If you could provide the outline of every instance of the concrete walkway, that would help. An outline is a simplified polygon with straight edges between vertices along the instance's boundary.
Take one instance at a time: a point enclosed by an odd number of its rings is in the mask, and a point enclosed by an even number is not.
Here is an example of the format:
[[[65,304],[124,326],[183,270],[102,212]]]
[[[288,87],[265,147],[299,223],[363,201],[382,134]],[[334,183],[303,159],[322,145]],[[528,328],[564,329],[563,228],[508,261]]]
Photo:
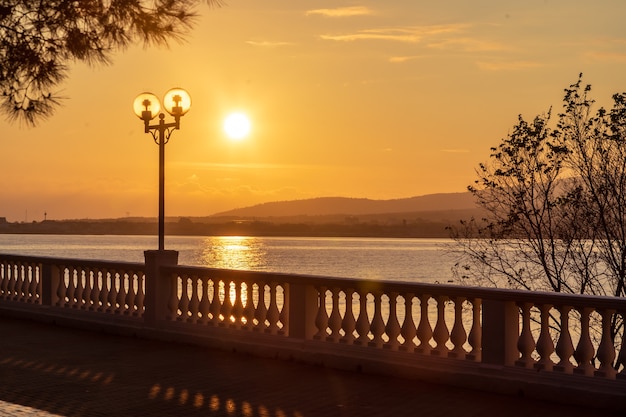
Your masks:
[[[601,416],[608,417],[623,415],[602,410],[566,406],[402,379],[359,374],[270,359],[260,359],[245,355],[174,343],[166,343],[104,334],[0,317],[0,416],[166,416],[240,416],[253,417],[371,416],[554,417],[558,416],[579,417]]]

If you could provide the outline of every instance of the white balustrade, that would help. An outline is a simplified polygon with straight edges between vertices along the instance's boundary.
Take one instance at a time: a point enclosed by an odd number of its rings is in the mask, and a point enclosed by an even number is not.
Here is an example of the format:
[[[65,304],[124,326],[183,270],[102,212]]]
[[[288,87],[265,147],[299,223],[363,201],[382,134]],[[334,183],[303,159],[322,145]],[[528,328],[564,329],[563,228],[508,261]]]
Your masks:
[[[190,273],[180,273],[175,276],[177,291],[173,291],[170,295],[169,313],[167,320],[175,322],[193,323],[199,326],[206,326],[226,328],[241,330],[252,330],[275,335],[282,334],[286,319],[284,312],[284,284],[277,282],[236,277],[231,271],[221,271],[212,270],[201,274],[197,269]]]
[[[92,261],[78,261],[68,264],[66,260],[55,260],[44,258],[34,260],[0,260],[0,300],[15,301],[36,304],[49,304],[57,307],[75,310],[104,312],[138,318],[142,316],[144,308],[144,277],[142,265]],[[46,278],[47,291],[44,291],[44,274]],[[112,266],[117,269],[111,270]]]
[[[0,300],[9,300],[36,304],[41,302],[40,298],[41,290],[41,267],[40,263],[36,261],[18,260],[11,260],[0,264]]]
[[[82,312],[144,320],[144,326],[166,327],[193,334],[233,334],[237,332],[294,339],[327,349],[337,345],[338,352],[388,352],[395,357],[405,355],[407,363],[418,357],[492,364],[537,372],[612,380],[626,380],[623,322],[626,310],[623,299],[426,284],[406,282],[374,281],[177,266],[173,264],[145,266],[141,264],[56,259],[0,255],[0,307],[14,305],[49,306],[49,311]]]

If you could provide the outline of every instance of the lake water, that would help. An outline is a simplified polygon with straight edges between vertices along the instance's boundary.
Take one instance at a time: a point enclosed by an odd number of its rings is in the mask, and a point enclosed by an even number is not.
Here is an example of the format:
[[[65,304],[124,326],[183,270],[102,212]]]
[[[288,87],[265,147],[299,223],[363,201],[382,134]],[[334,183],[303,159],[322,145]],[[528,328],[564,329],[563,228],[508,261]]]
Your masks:
[[[168,236],[165,240],[165,249],[179,251],[179,264],[219,268],[304,274],[340,277],[447,283],[453,279],[451,270],[456,260],[456,256],[449,246],[453,241],[446,239],[339,238],[275,237],[220,237]],[[137,262],[144,262],[144,250],[157,249],[157,238],[152,236],[82,235],[44,235],[0,234],[0,253],[24,255]]]

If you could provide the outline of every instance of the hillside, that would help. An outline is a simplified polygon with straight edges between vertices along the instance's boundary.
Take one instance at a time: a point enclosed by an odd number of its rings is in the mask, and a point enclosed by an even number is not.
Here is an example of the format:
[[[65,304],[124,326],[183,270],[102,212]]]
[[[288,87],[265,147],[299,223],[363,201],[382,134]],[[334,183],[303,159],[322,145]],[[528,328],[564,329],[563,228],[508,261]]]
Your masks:
[[[379,200],[360,198],[326,197],[301,200],[270,202],[244,208],[236,209],[215,214],[211,217],[230,217],[251,218],[313,216],[349,215],[354,216],[401,213],[431,212],[470,211],[476,209],[474,198],[468,191],[464,193],[440,193],[401,199]]]
[[[310,236],[365,237],[450,237],[448,227],[464,219],[481,216],[481,211],[475,205],[471,193],[452,193],[448,194],[434,194],[403,199],[379,200],[334,197],[266,203],[220,213],[206,217],[169,217],[165,219],[167,235],[225,236],[231,235],[248,236]],[[17,223],[0,222],[0,233],[75,234],[156,234],[157,225],[156,218],[122,218],[118,219],[102,219],[70,220]]]

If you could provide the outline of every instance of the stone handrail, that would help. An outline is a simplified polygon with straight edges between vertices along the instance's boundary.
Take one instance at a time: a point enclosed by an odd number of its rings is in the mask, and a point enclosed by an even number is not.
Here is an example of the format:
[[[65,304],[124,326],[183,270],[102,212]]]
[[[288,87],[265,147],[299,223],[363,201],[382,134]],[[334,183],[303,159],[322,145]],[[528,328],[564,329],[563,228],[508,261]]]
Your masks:
[[[536,397],[549,386],[605,395],[626,405],[626,356],[623,321],[626,316],[626,300],[619,298],[586,296],[406,282],[366,280],[178,266],[176,253],[147,251],[146,264],[4,255],[0,255],[0,310],[21,312],[76,321],[106,323],[149,337],[167,338],[208,344],[224,348],[327,364],[352,369],[437,379],[457,385],[485,386],[503,390],[503,380],[519,391],[537,383]]]

